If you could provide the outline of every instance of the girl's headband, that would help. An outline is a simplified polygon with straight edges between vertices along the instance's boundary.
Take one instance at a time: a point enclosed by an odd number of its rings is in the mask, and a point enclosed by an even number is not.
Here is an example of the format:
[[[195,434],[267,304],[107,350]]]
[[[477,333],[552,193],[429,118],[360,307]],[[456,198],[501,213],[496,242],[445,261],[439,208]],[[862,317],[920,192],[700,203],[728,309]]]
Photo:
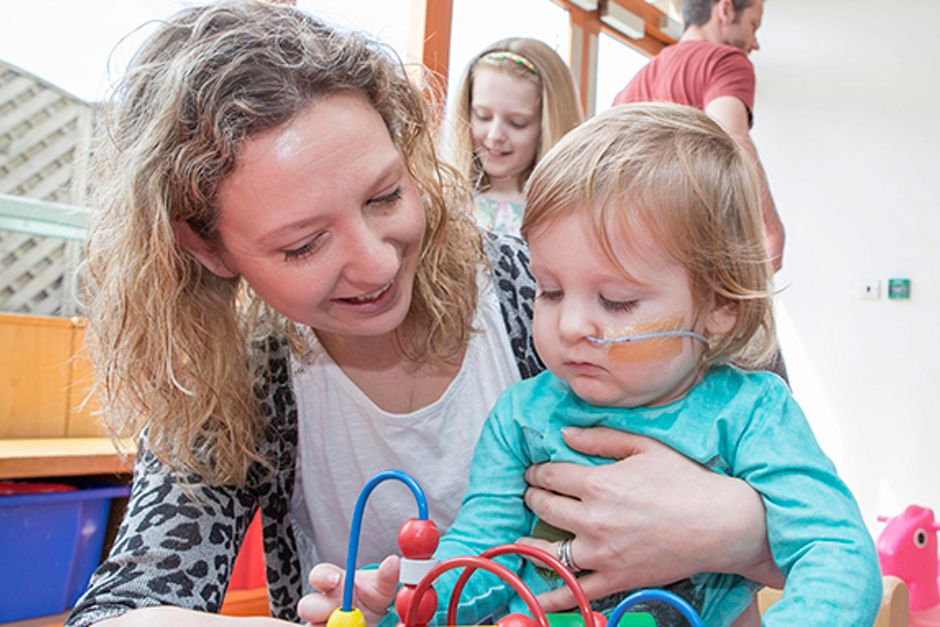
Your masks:
[[[527,58],[517,53],[510,51],[493,51],[482,56],[479,60],[494,61],[508,60],[522,66],[536,76],[538,76],[539,72],[535,65]]]

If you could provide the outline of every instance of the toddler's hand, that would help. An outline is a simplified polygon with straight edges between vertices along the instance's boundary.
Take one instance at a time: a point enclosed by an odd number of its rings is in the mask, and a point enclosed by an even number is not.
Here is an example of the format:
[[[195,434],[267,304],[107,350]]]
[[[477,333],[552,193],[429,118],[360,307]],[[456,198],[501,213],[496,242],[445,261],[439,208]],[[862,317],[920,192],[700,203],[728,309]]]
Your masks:
[[[380,565],[378,569],[356,571],[353,605],[363,612],[367,624],[375,625],[383,618],[394,601],[398,585],[400,561],[397,556],[389,556]],[[345,571],[337,566],[329,563],[321,563],[314,567],[309,574],[309,582],[318,592],[304,596],[298,604],[298,616],[314,627],[323,627],[334,610],[342,606],[343,586]]]

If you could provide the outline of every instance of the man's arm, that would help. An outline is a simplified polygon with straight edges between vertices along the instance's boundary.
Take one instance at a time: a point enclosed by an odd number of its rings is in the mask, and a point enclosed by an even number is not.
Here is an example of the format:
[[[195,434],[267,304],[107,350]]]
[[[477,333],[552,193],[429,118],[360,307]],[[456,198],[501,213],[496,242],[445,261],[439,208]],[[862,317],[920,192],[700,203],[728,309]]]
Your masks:
[[[721,96],[709,102],[705,108],[705,112],[714,119],[734,138],[745,153],[752,159],[758,174],[761,209],[766,233],[766,247],[775,272],[781,268],[785,236],[784,227],[777,212],[768,184],[767,177],[749,133],[749,120],[747,108],[739,98],[732,96]]]

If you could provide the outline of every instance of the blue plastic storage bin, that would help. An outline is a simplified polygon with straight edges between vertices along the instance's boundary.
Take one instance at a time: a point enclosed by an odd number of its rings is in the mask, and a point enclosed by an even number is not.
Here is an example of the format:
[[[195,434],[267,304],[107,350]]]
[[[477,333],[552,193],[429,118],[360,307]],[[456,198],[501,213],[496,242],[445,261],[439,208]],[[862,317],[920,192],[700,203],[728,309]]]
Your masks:
[[[0,589],[4,592],[0,604],[0,622],[59,613],[73,606],[86,588],[91,575],[99,563],[103,546],[111,499],[129,495],[129,488],[125,486],[109,486],[54,493],[22,494],[0,497]]]

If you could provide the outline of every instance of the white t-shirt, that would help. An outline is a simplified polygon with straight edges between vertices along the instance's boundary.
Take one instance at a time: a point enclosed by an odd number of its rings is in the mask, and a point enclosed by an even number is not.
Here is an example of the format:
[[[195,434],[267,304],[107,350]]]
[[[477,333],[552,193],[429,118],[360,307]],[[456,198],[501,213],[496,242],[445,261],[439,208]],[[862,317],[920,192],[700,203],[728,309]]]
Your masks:
[[[393,414],[380,409],[351,381],[327,353],[313,333],[309,333],[311,354],[302,362],[292,357],[292,376],[299,414],[298,455],[292,511],[305,588],[307,572],[322,560],[344,566],[354,505],[362,488],[376,473],[393,468],[406,471],[420,483],[428,498],[430,515],[443,533],[453,521],[467,487],[472,453],[486,417],[500,394],[520,378],[494,288],[485,270],[479,278],[480,294],[475,326],[480,331],[472,335],[460,370],[443,395],[429,406],[407,414]],[[417,507],[411,491],[398,481],[386,481],[373,490],[365,509],[359,551],[359,565],[377,562],[392,553],[397,553],[397,531],[402,522],[417,515]]]

